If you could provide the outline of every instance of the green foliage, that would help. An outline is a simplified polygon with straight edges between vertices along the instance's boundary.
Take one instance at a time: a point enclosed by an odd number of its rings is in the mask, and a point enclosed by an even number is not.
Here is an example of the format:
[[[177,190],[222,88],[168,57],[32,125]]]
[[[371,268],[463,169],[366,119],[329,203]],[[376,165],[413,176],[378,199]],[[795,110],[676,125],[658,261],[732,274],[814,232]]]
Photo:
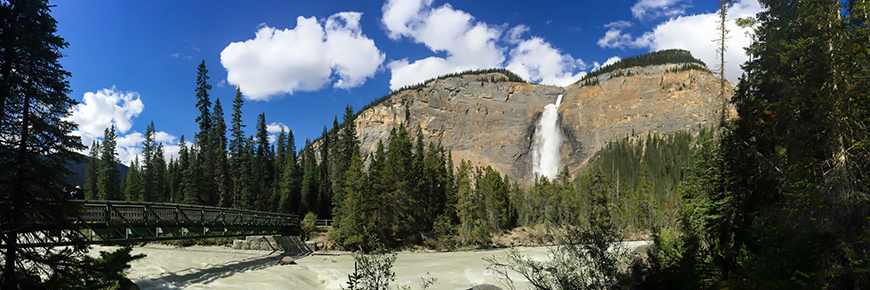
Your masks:
[[[143,183],[139,172],[138,157],[137,155],[132,163],[125,177],[124,186],[123,192],[124,191],[126,200],[130,200],[134,201],[141,200],[142,197],[141,194],[143,191]]]
[[[124,247],[112,252],[100,251],[100,257],[83,256],[82,263],[83,265],[79,267],[72,267],[61,265],[56,266],[60,268],[69,268],[53,273],[43,284],[50,289],[116,289],[120,288],[120,281],[126,279],[127,271],[130,267],[129,263],[145,257],[145,254],[131,255],[132,247]]]
[[[303,236],[303,240],[309,240],[318,230],[316,226],[317,215],[312,212],[308,212],[304,217],[301,223],[301,228]]]
[[[70,289],[102,286],[118,281],[130,260],[129,250],[106,254],[99,260],[88,257],[83,237],[79,233],[80,225],[74,223],[68,218],[76,213],[76,208],[67,203],[64,178],[72,173],[67,168],[67,164],[81,162],[81,155],[75,152],[85,149],[79,137],[72,135],[77,126],[68,118],[76,101],[69,97],[68,72],[64,70],[59,61],[63,55],[62,51],[68,44],[57,34],[57,23],[51,15],[49,1],[1,1],[0,6],[0,100],[0,186],[0,234],[4,243],[0,250],[0,289]],[[89,172],[88,195],[120,198],[119,182],[120,178],[114,163],[114,128],[107,130],[101,158],[96,158],[98,149],[92,149]],[[30,230],[50,225],[54,230],[51,235]],[[40,246],[21,247],[18,241],[26,241]],[[55,247],[54,243],[71,243],[73,246]]]
[[[390,284],[395,281],[395,273],[391,270],[397,256],[397,253],[374,253],[372,254],[354,253],[354,264],[355,268],[354,272],[348,275],[348,288],[341,287],[342,289],[353,290],[386,290],[390,289]],[[437,279],[429,277],[427,272],[427,276],[422,278],[420,289],[426,289],[435,283]],[[410,290],[410,286],[404,285],[400,288],[396,289]]]
[[[629,286],[629,275],[627,265],[630,259],[629,252],[622,243],[622,238],[616,229],[610,223],[605,214],[598,219],[594,219],[589,228],[583,228],[576,226],[569,226],[565,234],[558,238],[558,245],[550,250],[550,259],[546,261],[540,261],[527,257],[522,256],[516,248],[509,249],[507,261],[502,263],[492,257],[484,259],[490,264],[488,268],[496,273],[503,283],[511,289],[515,288],[508,272],[515,272],[521,275],[531,283],[534,289],[618,289]],[[599,208],[605,208],[609,202],[605,197],[594,201],[593,206]]]
[[[601,75],[613,72],[619,70],[632,67],[647,66],[670,64],[687,64],[686,69],[696,69],[709,72],[704,62],[693,57],[690,52],[679,49],[669,49],[649,53],[623,59],[613,64],[601,67],[596,70],[590,72],[578,81],[581,86],[594,85],[598,83],[597,78]],[[624,72],[623,74],[614,76],[625,76]]]
[[[223,207],[229,206],[231,203],[229,184],[229,164],[227,148],[228,142],[226,136],[226,124],[224,120],[224,115],[220,100],[216,98],[213,109],[211,118],[212,124],[209,138],[212,151],[209,156],[211,167],[209,169],[211,180],[205,180],[213,184],[211,187],[213,191],[209,197],[210,204]]]
[[[395,262],[397,253],[381,254],[372,254],[354,253],[354,272],[348,275],[348,290],[386,290],[390,289],[390,284],[395,281],[395,274],[392,270],[393,263]]]
[[[88,165],[86,169],[86,182],[83,188],[85,192],[85,198],[90,200],[97,199],[98,191],[98,178],[100,171],[99,153],[101,152],[100,145],[95,139],[90,148],[90,152],[88,156]]]
[[[120,175],[116,165],[118,161],[116,157],[116,139],[114,124],[111,127],[104,130],[104,140],[101,147],[100,164],[100,172],[97,179],[97,198],[104,200],[119,200],[123,199],[120,189]]]
[[[743,65],[745,73],[732,100],[740,117],[722,127],[714,146],[706,147],[683,191],[687,205],[682,213],[679,239],[662,233],[662,249],[653,256],[653,283],[660,285],[695,287],[806,289],[862,289],[870,286],[867,273],[868,232],[870,228],[867,179],[870,154],[863,145],[870,137],[866,129],[870,115],[867,106],[868,75],[867,53],[870,49],[866,24],[868,3],[853,1],[771,1],[759,1],[767,9],[758,14],[753,44],[747,49],[751,60]],[[742,21],[744,25],[753,25],[752,21]]]

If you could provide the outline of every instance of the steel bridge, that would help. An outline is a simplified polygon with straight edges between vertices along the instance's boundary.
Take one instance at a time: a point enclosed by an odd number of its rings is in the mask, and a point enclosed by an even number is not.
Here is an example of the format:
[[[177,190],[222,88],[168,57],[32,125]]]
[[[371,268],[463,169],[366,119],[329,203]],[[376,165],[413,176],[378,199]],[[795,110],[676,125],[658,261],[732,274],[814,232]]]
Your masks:
[[[295,215],[219,207],[166,203],[96,200],[71,200],[70,203],[80,207],[79,214],[69,219],[80,226],[80,231],[89,244],[119,244],[156,241],[248,236],[253,235],[289,235],[298,234],[300,230],[299,216]],[[41,246],[46,242],[30,244],[25,242],[19,246]],[[50,245],[66,245],[61,240]],[[53,236],[50,230],[45,233]]]

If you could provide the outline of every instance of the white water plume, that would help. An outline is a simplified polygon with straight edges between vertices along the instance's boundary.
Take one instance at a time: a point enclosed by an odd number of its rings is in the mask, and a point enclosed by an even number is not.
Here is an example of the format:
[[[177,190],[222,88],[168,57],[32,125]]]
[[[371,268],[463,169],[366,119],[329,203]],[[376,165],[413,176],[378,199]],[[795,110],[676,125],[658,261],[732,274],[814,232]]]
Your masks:
[[[560,155],[559,151],[561,144],[561,139],[560,130],[558,124],[558,109],[563,95],[559,95],[555,104],[550,104],[546,105],[536,128],[535,141],[533,148],[533,171],[536,178],[543,175],[550,179],[556,178],[560,169]]]

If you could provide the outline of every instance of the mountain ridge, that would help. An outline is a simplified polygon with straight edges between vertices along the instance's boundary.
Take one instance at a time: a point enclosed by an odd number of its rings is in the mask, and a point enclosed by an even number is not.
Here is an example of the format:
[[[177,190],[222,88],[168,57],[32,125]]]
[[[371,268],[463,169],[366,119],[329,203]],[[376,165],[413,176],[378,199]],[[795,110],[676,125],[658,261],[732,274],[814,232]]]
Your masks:
[[[698,60],[685,51],[671,50],[663,52],[677,61],[645,66],[628,66],[618,62],[593,75],[595,83],[582,82],[592,77],[585,77],[574,84],[564,87],[509,81],[511,75],[497,70],[481,73],[456,74],[437,78],[390,94],[373,102],[357,112],[354,120],[363,157],[375,151],[378,140],[387,141],[391,130],[403,123],[410,131],[420,126],[426,143],[431,141],[452,151],[454,166],[464,159],[481,166],[490,166],[522,183],[532,181],[532,150],[536,128],[545,105],[554,103],[559,95],[563,95],[562,104],[559,108],[559,127],[562,135],[561,164],[574,171],[582,167],[594,153],[609,142],[632,134],[649,132],[670,133],[681,131],[695,132],[718,121],[718,112],[722,103],[719,99],[719,80]],[[733,92],[733,84],[729,84],[726,94],[729,99]],[[629,63],[640,63],[644,58],[629,58]],[[664,59],[652,53],[642,57]]]

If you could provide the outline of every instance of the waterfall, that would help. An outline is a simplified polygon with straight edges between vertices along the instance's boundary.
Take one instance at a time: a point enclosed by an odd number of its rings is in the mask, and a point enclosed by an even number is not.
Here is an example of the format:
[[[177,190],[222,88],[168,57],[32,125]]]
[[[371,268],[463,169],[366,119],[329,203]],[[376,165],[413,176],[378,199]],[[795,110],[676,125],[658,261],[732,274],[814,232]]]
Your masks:
[[[559,95],[555,104],[550,104],[546,105],[536,128],[535,138],[535,142],[533,146],[533,170],[535,179],[542,175],[550,179],[554,178],[558,175],[560,168],[560,155],[559,151],[561,144],[560,130],[558,124],[558,109],[563,95]]]

